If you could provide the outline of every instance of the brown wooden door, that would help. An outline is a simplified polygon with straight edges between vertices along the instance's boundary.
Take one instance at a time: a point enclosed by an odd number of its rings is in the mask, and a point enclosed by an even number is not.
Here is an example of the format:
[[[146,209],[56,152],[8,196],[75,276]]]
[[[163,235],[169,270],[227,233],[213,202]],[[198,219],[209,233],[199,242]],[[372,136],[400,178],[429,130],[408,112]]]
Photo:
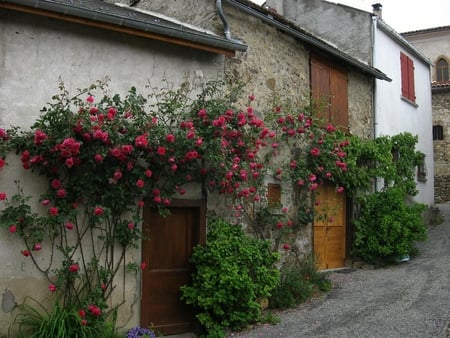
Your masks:
[[[152,328],[165,335],[182,333],[194,330],[194,316],[191,308],[183,303],[180,299],[181,294],[180,287],[188,283],[190,276],[189,260],[194,246],[200,243],[204,243],[205,233],[204,209],[201,202],[200,205],[193,206],[183,205],[170,207],[171,214],[165,217],[159,215],[158,210],[149,208],[144,210],[144,225],[143,229],[145,238],[142,247],[142,260],[148,264],[143,271],[142,281],[141,316],[141,325]]]
[[[346,233],[346,202],[344,193],[337,193],[334,186],[330,184],[325,184],[316,189],[316,204],[315,208],[314,231],[314,252],[320,269],[326,269],[344,267],[345,263]]]

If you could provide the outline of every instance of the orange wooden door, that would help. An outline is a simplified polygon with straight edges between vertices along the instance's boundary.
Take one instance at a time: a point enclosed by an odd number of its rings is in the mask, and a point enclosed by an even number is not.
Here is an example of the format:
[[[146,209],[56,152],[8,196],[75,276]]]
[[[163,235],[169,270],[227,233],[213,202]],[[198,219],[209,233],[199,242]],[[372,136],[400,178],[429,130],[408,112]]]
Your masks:
[[[345,263],[346,235],[346,202],[344,193],[337,193],[334,186],[330,184],[325,184],[316,189],[316,200],[314,226],[314,251],[316,259],[318,263],[319,269],[326,269],[344,267]]]
[[[142,247],[142,260],[148,263],[143,272],[141,300],[141,325],[152,328],[165,335],[194,331],[194,315],[192,309],[180,300],[180,287],[188,283],[190,276],[189,260],[194,246],[200,243],[204,243],[205,233],[203,207],[197,206],[180,206],[170,208],[171,214],[165,217],[160,216],[156,209],[147,208],[144,212],[144,225],[143,229],[145,238]]]

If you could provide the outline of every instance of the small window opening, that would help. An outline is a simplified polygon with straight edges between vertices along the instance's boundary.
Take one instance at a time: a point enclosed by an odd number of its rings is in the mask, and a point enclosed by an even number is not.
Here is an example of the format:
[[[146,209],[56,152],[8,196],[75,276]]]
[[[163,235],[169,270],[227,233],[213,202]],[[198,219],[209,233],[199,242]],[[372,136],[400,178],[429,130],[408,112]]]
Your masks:
[[[437,125],[433,126],[433,140],[442,140],[444,139],[443,134],[443,127],[440,125]]]

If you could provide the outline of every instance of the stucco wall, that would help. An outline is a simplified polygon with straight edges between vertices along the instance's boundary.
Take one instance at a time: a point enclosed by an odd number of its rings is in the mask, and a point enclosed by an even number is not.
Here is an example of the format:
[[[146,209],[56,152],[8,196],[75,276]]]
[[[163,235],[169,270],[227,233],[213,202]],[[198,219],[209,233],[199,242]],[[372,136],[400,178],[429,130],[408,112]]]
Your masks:
[[[433,125],[442,126],[444,139],[433,141],[434,149],[434,171],[435,203],[441,203],[450,201],[450,126],[450,89],[447,85],[447,90],[443,91],[437,91],[432,93],[432,103]],[[434,82],[436,78],[435,64],[440,58],[444,58],[450,65],[450,27],[439,28],[409,33],[405,35],[405,38],[418,48],[421,52],[427,56],[434,65],[431,69],[431,78]]]
[[[268,0],[265,5],[275,9],[278,13],[295,22],[301,27],[313,33],[352,56],[370,65],[372,61],[371,52],[371,13],[347,6],[325,1],[311,0]]]
[[[426,182],[417,182],[418,194],[414,197],[415,201],[430,205],[434,203],[433,153],[432,130],[431,94],[429,65],[401,46],[391,36],[377,27],[374,49],[374,66],[384,71],[393,81],[389,82],[377,80],[375,92],[376,112],[376,135],[394,135],[404,132],[409,132],[413,135],[417,135],[419,140],[416,149],[426,154],[425,162],[427,171]],[[400,55],[401,51],[410,57],[414,63],[414,77],[416,101],[414,105],[402,99],[401,94],[401,72]]]
[[[114,93],[126,94],[132,85],[139,91],[145,92],[145,86],[149,83],[153,86],[162,86],[161,81],[163,77],[176,85],[185,79],[185,76],[202,76],[207,79],[215,79],[223,74],[224,57],[208,53],[99,29],[66,23],[52,19],[17,13],[6,10],[0,10],[0,127],[5,128],[15,125],[25,128],[31,125],[39,114],[41,109],[58,91],[58,84],[60,79],[64,82],[67,89],[75,95],[77,88],[85,88],[96,81],[107,77],[111,79],[109,89]],[[0,287],[3,292],[2,301],[4,305],[0,311],[0,335],[7,333],[8,327],[15,315],[14,305],[22,303],[25,296],[32,296],[38,300],[49,296],[48,283],[34,267],[30,260],[20,255],[23,244],[5,229],[0,229],[0,254],[3,262],[0,266]],[[11,158],[10,164],[2,170],[0,177],[0,190],[6,192],[9,196],[16,192],[15,179],[20,179],[26,195],[38,196],[44,192],[42,183],[37,177],[23,176],[19,158],[16,162]],[[127,302],[119,313],[118,325],[133,326],[139,324],[139,278],[133,275],[127,277],[126,296]],[[190,189],[185,198],[199,198],[200,189]],[[128,254],[129,259],[140,261],[140,249]]]

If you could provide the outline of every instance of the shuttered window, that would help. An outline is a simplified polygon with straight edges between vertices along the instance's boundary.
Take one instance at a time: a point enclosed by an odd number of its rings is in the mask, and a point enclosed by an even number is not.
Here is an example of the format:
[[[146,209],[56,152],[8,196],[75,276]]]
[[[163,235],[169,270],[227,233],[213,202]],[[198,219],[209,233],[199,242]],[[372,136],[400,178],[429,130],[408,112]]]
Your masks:
[[[400,52],[401,74],[401,80],[402,96],[411,102],[415,103],[416,98],[415,94],[414,77],[414,65],[413,60],[404,53]]]
[[[312,95],[316,116],[321,120],[324,125],[331,123],[344,132],[348,132],[348,80],[347,73],[340,69],[333,67],[330,63],[312,56],[311,63],[311,87]]]

